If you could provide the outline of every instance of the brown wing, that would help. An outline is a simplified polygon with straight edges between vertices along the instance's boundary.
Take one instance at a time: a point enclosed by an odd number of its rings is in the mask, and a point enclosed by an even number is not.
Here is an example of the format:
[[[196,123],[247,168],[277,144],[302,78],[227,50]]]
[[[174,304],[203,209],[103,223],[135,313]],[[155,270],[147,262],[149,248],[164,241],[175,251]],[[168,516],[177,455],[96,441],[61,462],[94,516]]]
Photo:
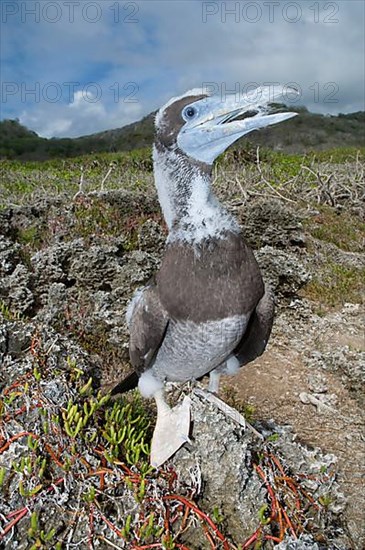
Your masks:
[[[242,366],[252,361],[261,355],[264,351],[271,333],[274,317],[274,311],[275,307],[273,290],[267,285],[265,285],[265,292],[252,314],[247,328],[243,336],[234,353]]]
[[[129,350],[131,362],[137,373],[141,374],[147,369],[155,355],[163,340],[169,320],[168,314],[161,304],[156,284],[153,282],[142,291],[137,300],[133,308],[129,326],[130,332],[130,341]]]

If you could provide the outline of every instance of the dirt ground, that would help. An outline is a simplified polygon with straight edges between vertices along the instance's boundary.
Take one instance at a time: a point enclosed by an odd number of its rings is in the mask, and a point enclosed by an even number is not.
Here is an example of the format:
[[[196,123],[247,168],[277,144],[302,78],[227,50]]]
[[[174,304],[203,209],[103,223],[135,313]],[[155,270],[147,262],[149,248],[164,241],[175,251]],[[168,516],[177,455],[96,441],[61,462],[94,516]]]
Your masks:
[[[357,548],[362,548],[364,543],[365,515],[364,501],[365,493],[365,453],[363,393],[360,388],[352,388],[344,373],[347,353],[360,353],[365,351],[364,329],[364,318],[360,307],[348,305],[339,312],[330,312],[321,317],[312,314],[293,317],[291,312],[282,311],[277,318],[269,347],[262,357],[240,371],[236,377],[227,381],[237,390],[237,397],[254,408],[254,418],[258,420],[273,420],[279,424],[289,424],[300,441],[310,447],[319,447],[323,453],[332,453],[338,458],[337,469],[337,479],[346,500],[345,514],[347,523]],[[337,355],[339,364],[333,365],[328,359],[329,353]],[[359,370],[364,369],[365,365],[359,362]]]

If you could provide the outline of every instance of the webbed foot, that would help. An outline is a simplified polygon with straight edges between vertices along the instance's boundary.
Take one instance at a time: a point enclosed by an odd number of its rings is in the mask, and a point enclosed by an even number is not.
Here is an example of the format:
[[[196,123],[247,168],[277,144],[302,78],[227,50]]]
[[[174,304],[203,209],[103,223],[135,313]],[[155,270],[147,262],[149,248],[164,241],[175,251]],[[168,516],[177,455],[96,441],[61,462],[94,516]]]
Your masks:
[[[157,468],[169,459],[184,443],[189,442],[191,399],[186,395],[182,403],[171,409],[167,404],[164,399],[162,391],[159,391],[154,395],[157,406],[157,419],[152,441],[150,462],[152,466]]]

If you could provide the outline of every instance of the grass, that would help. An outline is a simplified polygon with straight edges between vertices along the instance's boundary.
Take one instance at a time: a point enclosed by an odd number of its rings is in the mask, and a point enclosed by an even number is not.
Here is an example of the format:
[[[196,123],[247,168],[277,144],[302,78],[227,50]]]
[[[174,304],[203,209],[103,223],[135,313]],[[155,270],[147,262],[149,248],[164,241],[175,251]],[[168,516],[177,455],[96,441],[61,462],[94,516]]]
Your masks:
[[[73,223],[71,234],[69,232],[69,238],[81,237],[86,238],[93,236],[101,236],[106,237],[112,235],[117,235],[121,233],[123,228],[123,221],[120,215],[119,208],[115,205],[111,205],[95,197],[90,199],[86,198],[77,201],[74,205],[72,213]]]
[[[8,203],[24,203],[31,195],[43,193],[54,196],[73,195],[78,191],[81,175],[83,174],[85,192],[100,190],[103,179],[109,174],[104,184],[106,189],[127,189],[146,193],[153,190],[152,166],[150,149],[146,148],[130,152],[110,153],[101,153],[62,160],[56,159],[43,162],[25,162],[4,160],[0,161],[0,176],[2,183],[0,191],[0,203],[2,207]],[[279,185],[297,176],[303,165],[308,167],[323,163],[341,163],[353,161],[364,162],[365,150],[349,148],[344,150],[337,149],[324,152],[302,155],[290,154],[262,149],[260,155],[263,171],[273,185]],[[242,163],[253,168],[251,172],[255,172],[256,149],[253,149],[243,156],[239,150],[227,153],[218,160],[218,166],[225,170],[239,170]]]
[[[75,193],[78,189],[82,173],[87,191],[100,189],[102,182],[110,170],[109,176],[106,181],[108,188],[119,188],[122,184],[124,188],[145,190],[146,186],[151,182],[151,173],[152,167],[151,154],[148,148],[127,153],[101,153],[93,155],[87,155],[70,159],[56,159],[43,162],[25,162],[5,160],[0,161],[0,175],[2,182],[1,192],[4,199],[12,197],[13,201],[42,189],[58,194]]]
[[[8,306],[4,301],[0,300],[0,313],[4,318],[5,319],[9,321],[17,321],[22,319],[23,317],[19,312],[15,311],[14,311],[10,308]]]
[[[313,278],[301,292],[302,295],[318,303],[333,307],[342,306],[346,303],[362,303],[364,299],[365,268],[358,268],[346,266],[330,261],[320,268]]]
[[[365,241],[365,223],[359,217],[352,215],[347,211],[337,211],[325,205],[318,206],[319,213],[313,217],[305,221],[305,226],[309,233],[315,238],[325,242],[333,244],[344,251],[353,252],[360,252],[364,251]]]
[[[365,267],[354,266],[350,262],[346,264],[346,255],[340,264],[336,258],[336,251],[330,248],[327,251],[327,260],[321,260],[314,272],[311,280],[302,291],[302,295],[314,301],[319,305],[328,306],[333,308],[342,306],[346,303],[363,303],[364,295]],[[364,252],[365,236],[365,224],[361,218],[345,209],[339,211],[327,205],[318,205],[318,213],[304,221],[304,226],[307,232],[317,241],[329,244],[347,253],[359,254]],[[310,253],[315,255],[317,246],[315,242],[308,245]]]
[[[365,147],[357,148],[349,147],[339,148],[330,149],[326,151],[314,151],[307,156],[311,157],[313,161],[317,160],[319,162],[324,163],[341,164],[347,161],[352,160],[357,160],[363,163],[365,160]]]
[[[143,201],[143,197],[141,194],[124,196],[123,204],[107,202],[101,197],[88,197],[80,198],[74,205],[72,214],[74,219],[72,227],[68,234],[68,238],[85,237],[83,238],[96,237],[123,236],[123,250],[130,251],[138,248],[138,232],[141,226],[149,219],[154,219],[162,225],[162,219],[157,209],[157,204],[151,203],[150,209]]]

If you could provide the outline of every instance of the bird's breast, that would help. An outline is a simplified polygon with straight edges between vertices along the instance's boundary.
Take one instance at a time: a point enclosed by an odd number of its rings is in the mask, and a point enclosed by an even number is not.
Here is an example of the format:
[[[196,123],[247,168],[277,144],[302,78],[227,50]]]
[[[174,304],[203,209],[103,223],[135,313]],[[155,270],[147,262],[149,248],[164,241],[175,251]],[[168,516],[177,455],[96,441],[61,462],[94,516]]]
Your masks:
[[[188,320],[198,323],[219,320],[236,316],[247,315],[253,310],[263,294],[264,288],[260,271],[252,252],[239,234],[230,233],[221,238],[213,238],[203,241],[197,245],[192,245],[182,242],[174,242],[168,245],[157,278],[158,290],[161,302],[168,312],[170,317],[177,320]]]
[[[234,316],[226,319],[198,323],[191,321],[178,321],[174,320],[170,322],[163,342],[158,352],[152,368],[158,379],[181,382],[199,378],[213,370],[224,362],[229,354],[233,351],[242,337],[247,325],[248,316]]]

